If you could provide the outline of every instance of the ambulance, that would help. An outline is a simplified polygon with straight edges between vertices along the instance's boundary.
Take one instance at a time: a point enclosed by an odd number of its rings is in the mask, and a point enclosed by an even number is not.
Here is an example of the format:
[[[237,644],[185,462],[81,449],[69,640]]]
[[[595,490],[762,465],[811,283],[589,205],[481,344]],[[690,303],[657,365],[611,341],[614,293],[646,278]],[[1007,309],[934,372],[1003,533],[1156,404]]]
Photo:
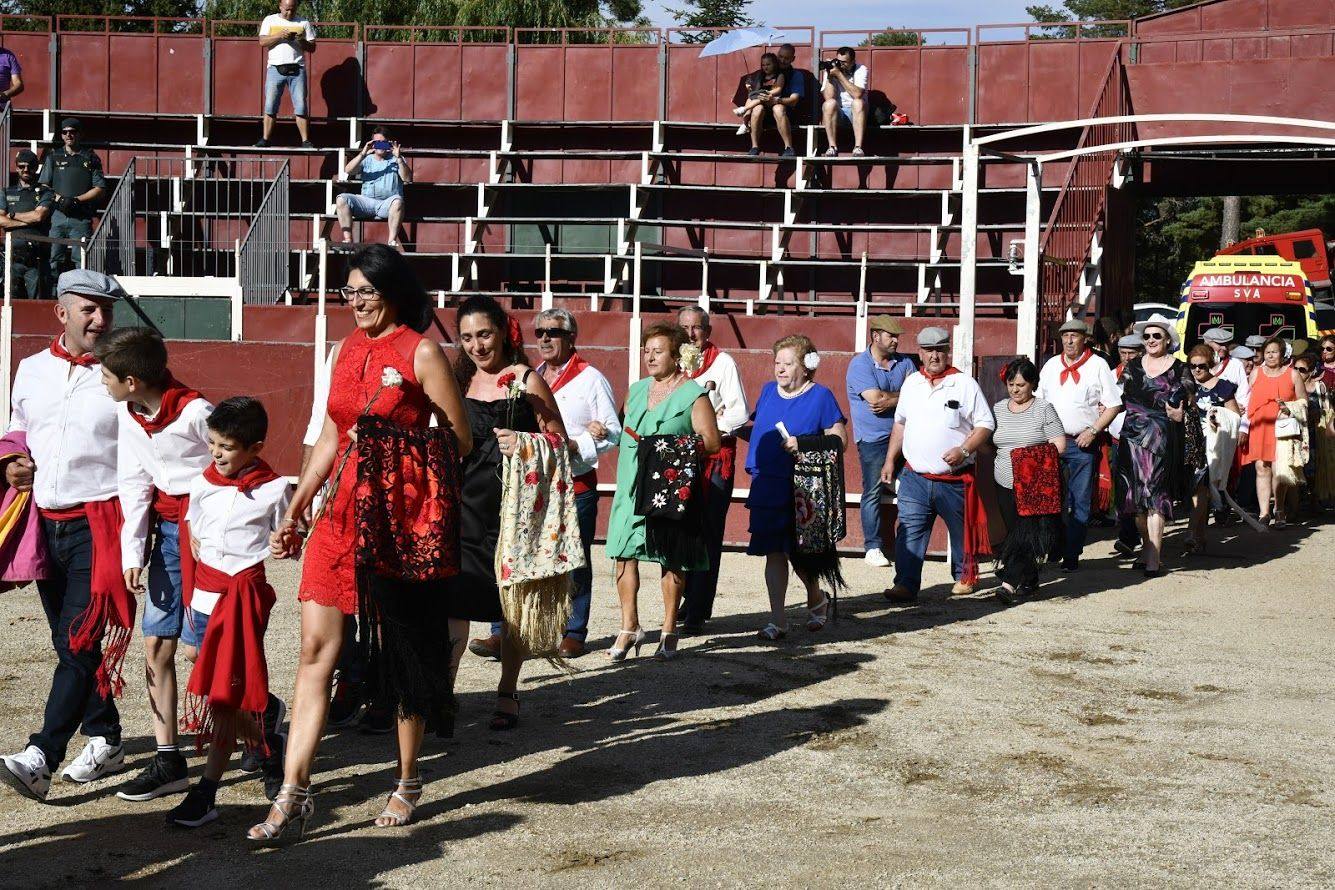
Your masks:
[[[1311,285],[1300,263],[1275,256],[1221,255],[1195,264],[1182,289],[1177,321],[1182,356],[1202,340],[1203,334],[1211,328],[1220,327],[1233,332],[1233,343],[1241,343],[1249,336],[1316,339],[1320,334],[1313,303]]]

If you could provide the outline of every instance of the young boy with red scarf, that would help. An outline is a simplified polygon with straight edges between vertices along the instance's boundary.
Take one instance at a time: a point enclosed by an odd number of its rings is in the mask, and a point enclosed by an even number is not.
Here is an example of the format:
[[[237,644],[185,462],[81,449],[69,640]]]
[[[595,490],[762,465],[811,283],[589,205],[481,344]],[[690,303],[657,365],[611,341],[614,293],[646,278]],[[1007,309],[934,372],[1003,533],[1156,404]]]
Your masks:
[[[192,563],[185,514],[190,483],[209,462],[206,420],[213,407],[196,391],[179,383],[168,369],[168,352],[161,336],[143,327],[113,330],[100,340],[95,350],[101,364],[102,379],[112,399],[120,403],[117,471],[119,496],[125,520],[121,532],[121,561],[127,587],[139,594],[147,587],[142,623],[148,693],[157,747],[156,755],[139,775],[123,785],[117,796],[129,801],[144,801],[187,790],[187,761],[177,748],[177,690],[175,662],[178,638],[188,647],[198,646],[202,630],[184,622],[184,592],[192,589]],[[150,528],[156,530],[151,549],[148,545]]]
[[[265,577],[264,560],[269,553],[270,536],[282,523],[290,498],[287,480],[277,475],[259,456],[267,434],[268,416],[259,400],[242,396],[221,401],[207,420],[211,463],[190,485],[187,517],[196,559],[193,591],[187,607],[203,638],[187,689],[183,728],[210,746],[201,779],[167,816],[169,824],[194,828],[216,819],[215,796],[220,779],[241,734],[248,749],[263,753],[265,795],[272,801],[281,790],[284,737],[277,732],[286,706],[269,692],[263,638],[276,596]]]

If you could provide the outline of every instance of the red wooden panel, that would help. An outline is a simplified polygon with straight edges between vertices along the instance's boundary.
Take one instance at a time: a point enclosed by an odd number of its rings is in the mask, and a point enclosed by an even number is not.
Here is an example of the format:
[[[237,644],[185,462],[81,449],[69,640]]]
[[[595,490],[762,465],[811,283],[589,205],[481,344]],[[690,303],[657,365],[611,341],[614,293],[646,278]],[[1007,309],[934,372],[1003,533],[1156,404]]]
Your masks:
[[[213,65],[212,81],[214,114],[225,116],[256,116],[262,113],[264,78],[267,55],[254,38],[214,38],[212,47]],[[290,115],[290,99],[286,96],[283,101],[286,113]]]
[[[1019,43],[980,44],[977,48],[978,65],[977,78],[977,119],[979,123],[1017,122],[1025,119],[1028,87],[1027,70],[1027,44]]]
[[[612,60],[611,72],[612,92],[609,120],[655,120],[658,116],[658,102],[660,79],[657,46],[636,46],[618,45],[611,48]]]
[[[197,114],[203,112],[204,37],[197,35],[162,35],[157,38],[156,51],[157,82],[156,89],[156,110],[163,113],[180,113]],[[114,108],[120,95],[120,78],[123,73],[117,58],[113,55],[114,74],[113,81],[116,85],[110,98]]]
[[[563,73],[563,84],[562,120],[608,120],[612,118],[613,60],[611,47],[597,46],[569,46],[564,48]],[[554,90],[558,84],[552,84]]]
[[[928,47],[922,49],[921,72],[921,82],[922,108],[917,122],[925,124],[948,124],[965,123],[967,116],[967,49],[963,47]]]
[[[1174,43],[1152,43],[1141,43],[1139,54],[1139,64],[1153,64],[1172,63],[1175,59],[1176,47]],[[1091,95],[1091,103],[1093,98]]]
[[[667,49],[667,119],[675,121],[715,121],[716,94],[718,90],[716,67],[710,59],[702,60],[698,59],[700,48],[695,46],[669,45]]]
[[[1079,95],[1076,118],[1083,118],[1099,95],[1112,55],[1118,45],[1116,41],[1093,41],[1081,44],[1079,68]],[[1143,50],[1152,45],[1142,45],[1141,61],[1145,62]]]
[[[505,45],[465,44],[461,48],[461,97],[460,118],[466,120],[499,120],[507,117],[506,80],[505,74],[507,49]]]
[[[767,185],[766,165],[755,163],[719,163],[715,165],[716,184],[732,187],[760,187]]]
[[[427,48],[398,43],[367,43],[365,47],[365,82],[370,101],[365,115],[389,118],[410,118],[419,116],[415,106],[433,101],[440,94],[435,90],[404,89],[405,73],[410,72],[415,76],[420,69],[416,63],[423,61],[418,53]],[[431,68],[431,83],[446,87],[450,81],[448,66],[443,65]]]
[[[357,94],[361,87],[361,77],[356,55],[356,42],[349,40],[337,40],[322,38],[318,40],[319,51],[307,56],[309,113],[312,118],[333,117],[347,117],[355,115]]]
[[[869,75],[874,73],[874,80],[868,78],[872,88],[884,92],[899,111],[908,114],[911,120],[920,120],[922,104],[920,64],[922,51],[915,47],[899,47],[895,48],[873,48],[863,51],[867,56],[866,62],[870,66]]]
[[[609,182],[622,183],[639,183],[641,171],[640,161],[614,161],[609,163]]]
[[[1082,116],[1079,100],[1079,78],[1071,75],[1079,70],[1079,59],[1084,47],[1080,41],[1031,41],[1027,46],[1029,58],[1027,75],[1028,85],[1028,121],[1049,121],[1078,118]]]
[[[1245,60],[1264,59],[1268,57],[1267,52],[1266,40],[1262,38],[1238,38],[1227,42],[1232,44],[1233,51],[1231,56],[1232,60],[1241,61]]]
[[[110,110],[133,112],[154,112],[159,83],[158,70],[158,48],[155,36],[151,34],[112,34],[104,38],[108,45],[108,80],[115,85],[109,92],[108,106]],[[177,72],[176,80],[197,80],[197,69],[193,73]],[[62,80],[65,69],[62,65]]]
[[[1267,25],[1267,0],[1228,0],[1228,2],[1202,5],[1200,9],[1201,30],[1206,32],[1221,31],[1244,31],[1265,29]]]
[[[1206,47],[1202,41],[1196,40],[1194,41],[1180,41],[1175,44],[1175,50],[1174,63],[1189,63],[1201,61]]]
[[[455,45],[416,45],[413,58],[414,88],[413,105],[413,116],[419,118],[430,118],[454,120],[463,119],[461,108],[462,93],[461,64],[463,56],[462,47]]]
[[[609,162],[604,160],[578,160],[563,162],[560,181],[582,183],[606,183],[610,181],[609,174]]]
[[[1335,50],[1335,46],[1330,35],[1304,35],[1291,38],[1291,57],[1298,58],[1313,58],[1331,55]]]
[[[14,100],[15,108],[43,108],[60,104],[51,102],[50,87],[50,33],[4,32],[2,44],[19,58],[26,91]]]
[[[1292,29],[1310,26],[1327,26],[1335,24],[1335,2],[1328,0],[1324,3],[1311,0],[1270,0],[1268,16],[1269,27],[1275,30]]]
[[[106,110],[108,106],[108,89],[109,67],[107,41],[105,35],[65,33],[59,35],[62,63],[59,78],[59,106],[64,109],[75,110]]]
[[[466,159],[459,159],[459,171],[458,182],[473,183],[486,182],[489,174],[488,159]]]
[[[541,120],[562,119],[565,96],[566,71],[563,62],[564,47],[558,46],[528,45],[516,45],[515,49],[516,61],[516,93],[515,116],[520,119]]]

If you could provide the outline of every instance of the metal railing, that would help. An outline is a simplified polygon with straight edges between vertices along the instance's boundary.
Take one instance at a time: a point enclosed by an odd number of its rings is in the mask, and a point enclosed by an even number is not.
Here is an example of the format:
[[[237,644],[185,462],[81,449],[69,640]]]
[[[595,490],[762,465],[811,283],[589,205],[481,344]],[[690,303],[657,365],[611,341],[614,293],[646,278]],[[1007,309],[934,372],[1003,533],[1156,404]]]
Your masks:
[[[243,302],[249,304],[274,304],[282,299],[289,286],[289,241],[290,237],[289,208],[290,167],[286,160],[268,188],[238,249],[237,260],[239,281]]]
[[[8,166],[11,162],[11,136],[12,106],[7,103],[0,115],[0,158],[4,158],[4,164]],[[7,166],[4,176],[4,184],[8,186],[9,176]]]
[[[135,188],[137,158],[131,158],[126,165],[112,194],[102,213],[100,221],[89,242],[85,262],[88,268],[112,275],[134,274],[135,264],[135,244],[133,199]]]
[[[1049,217],[1041,242],[1041,284],[1039,308],[1039,342],[1043,344],[1063,320],[1078,291],[1092,242],[1102,223],[1107,195],[1118,153],[1114,150],[1079,156],[1073,159]],[[1132,113],[1130,94],[1120,45],[1114,52],[1100,90],[1091,108],[1088,118],[1127,116]],[[1136,126],[1133,121],[1089,125],[1082,130],[1076,148],[1126,142],[1135,138]]]

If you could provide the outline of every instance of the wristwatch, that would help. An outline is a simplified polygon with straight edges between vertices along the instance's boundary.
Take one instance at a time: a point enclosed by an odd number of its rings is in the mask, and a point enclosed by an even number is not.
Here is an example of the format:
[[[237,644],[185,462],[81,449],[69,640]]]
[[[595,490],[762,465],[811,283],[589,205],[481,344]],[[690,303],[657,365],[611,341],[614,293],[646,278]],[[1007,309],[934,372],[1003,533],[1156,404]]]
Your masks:
[[[960,449],[961,453],[964,459],[967,460],[972,456],[972,452],[961,444]]]

